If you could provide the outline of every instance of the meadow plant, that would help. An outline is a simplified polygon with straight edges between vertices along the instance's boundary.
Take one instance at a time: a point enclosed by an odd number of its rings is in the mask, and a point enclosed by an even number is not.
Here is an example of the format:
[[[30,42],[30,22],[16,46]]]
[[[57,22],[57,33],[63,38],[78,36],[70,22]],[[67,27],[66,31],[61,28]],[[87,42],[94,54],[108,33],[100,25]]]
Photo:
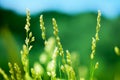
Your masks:
[[[92,51],[90,57],[91,61],[90,66],[91,70],[90,68],[90,80],[94,80],[94,71],[98,68],[99,62],[96,62],[95,65],[93,61],[95,54],[96,48],[96,44],[99,39],[99,35],[98,35],[100,28],[100,18],[101,14],[99,10],[98,13],[97,20],[96,33],[94,37],[92,37],[92,44],[91,49]]]
[[[68,49],[64,51],[64,50],[61,43],[60,38],[58,34],[59,31],[58,28],[56,21],[54,18],[52,19],[53,27],[53,31],[54,37],[50,37],[47,41],[46,34],[46,29],[44,25],[43,16],[42,14],[40,17],[40,28],[42,32],[41,35],[45,45],[44,50],[40,55],[40,63],[36,62],[34,64],[33,68],[29,68],[29,54],[33,46],[33,45],[30,44],[35,41],[35,38],[30,30],[30,13],[28,9],[27,11],[27,15],[25,28],[26,32],[26,37],[24,45],[23,43],[23,48],[20,53],[21,53],[21,57],[22,67],[24,71],[23,73],[17,63],[11,64],[9,61],[8,65],[10,69],[9,71],[10,75],[7,75],[1,67],[0,70],[0,74],[4,76],[2,77],[6,80],[47,80],[45,79],[52,80],[87,80],[83,77],[75,77],[79,74],[76,74],[74,70],[76,68],[74,67],[73,66],[72,61],[71,57],[72,58],[71,54]],[[96,29],[96,33],[94,37],[92,39],[92,44],[91,49],[92,51],[90,55],[91,62],[90,65],[90,76],[89,80],[94,80],[94,71],[98,68],[99,64],[98,60],[95,64],[93,61],[95,56],[96,44],[99,39],[100,22],[100,18],[101,14],[99,10],[98,12],[97,23]],[[118,48],[116,46],[115,49],[116,54],[119,54],[120,52]],[[44,65],[45,67],[41,66]],[[48,78],[43,78],[46,77]]]

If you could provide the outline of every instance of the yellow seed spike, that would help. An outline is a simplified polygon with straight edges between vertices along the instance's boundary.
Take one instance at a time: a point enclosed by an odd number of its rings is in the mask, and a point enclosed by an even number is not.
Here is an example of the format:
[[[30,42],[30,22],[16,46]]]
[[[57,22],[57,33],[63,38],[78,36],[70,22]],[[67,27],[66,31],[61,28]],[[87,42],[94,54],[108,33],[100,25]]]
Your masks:
[[[10,70],[9,71],[11,75],[11,79],[14,80],[15,80],[15,76],[14,73],[15,75],[12,64],[9,62],[8,65]]]
[[[97,21],[96,32],[95,37],[96,41],[99,40],[99,33],[98,35],[100,28],[100,22],[101,18],[99,17],[101,17],[101,13],[99,9],[98,12]]]
[[[21,77],[21,71],[18,65],[16,64],[18,63],[14,63],[14,67],[16,78],[18,80],[22,80]]]
[[[96,32],[95,37],[92,38],[92,44],[91,49],[92,51],[90,57],[92,59],[94,59],[94,57],[96,49],[96,44],[99,39],[99,34],[98,34],[100,30],[100,22],[101,18],[99,17],[101,17],[101,13],[99,9],[98,11],[97,22],[96,28]]]
[[[60,56],[64,57],[64,53],[61,42],[60,43],[60,39],[58,35],[58,29],[57,24],[55,18],[52,19],[53,27],[53,31],[54,29],[53,33],[56,39],[57,45],[59,49],[60,53]]]
[[[67,50],[66,51],[66,56],[67,62],[70,66],[72,64],[70,52]]]
[[[30,12],[27,8],[27,13],[26,11],[27,15],[25,28],[26,32],[27,32],[31,29],[29,28],[30,26]]]
[[[53,33],[57,38],[58,34],[58,29],[57,24],[55,18],[52,19],[53,25],[53,29],[54,29]]]
[[[42,34],[40,35],[42,35],[42,39],[45,40],[46,40],[45,28],[43,19],[43,15],[41,15],[40,18],[40,29],[42,30]]]
[[[91,47],[92,51],[90,57],[92,60],[94,58],[96,45],[96,41],[94,37],[92,39],[92,46]]]

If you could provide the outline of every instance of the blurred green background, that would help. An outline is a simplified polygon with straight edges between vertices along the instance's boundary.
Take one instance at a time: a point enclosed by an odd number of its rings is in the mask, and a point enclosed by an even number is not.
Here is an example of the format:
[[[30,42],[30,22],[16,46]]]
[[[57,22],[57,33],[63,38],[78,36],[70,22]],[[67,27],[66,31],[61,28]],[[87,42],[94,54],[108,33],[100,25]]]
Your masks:
[[[45,25],[47,32],[47,38],[54,35],[53,34],[52,23],[51,19],[54,17],[56,20],[58,25],[59,31],[59,35],[61,39],[61,42],[63,46],[64,50],[70,50],[70,52],[77,52],[80,57],[79,59],[78,57],[79,65],[82,66],[88,66],[89,64],[89,58],[91,51],[91,47],[92,37],[94,36],[96,28],[97,10],[95,11],[89,11],[82,12],[75,14],[72,15],[61,12],[54,10],[50,10],[52,11],[45,11],[36,13],[31,15],[31,30],[36,39],[34,43],[33,44],[33,48],[30,54],[30,66],[32,66],[34,61],[39,61],[39,56],[44,47],[43,42],[41,38],[41,31],[39,25],[39,18],[40,14],[43,14],[44,18]],[[117,56],[114,51],[114,47],[117,46],[120,48],[120,14],[116,17],[107,17],[103,14],[101,17],[101,28],[99,34],[100,39],[97,44],[96,53],[96,61],[99,61],[100,65],[98,71],[96,75],[98,79],[99,80],[119,80],[120,78],[120,56]],[[0,10],[0,67],[3,68],[8,74],[8,62],[19,62],[19,65],[21,65],[20,58],[20,50],[22,49],[22,45],[24,44],[25,37],[26,37],[24,28],[26,21],[26,17],[25,15],[19,14],[14,11],[7,9],[1,7]]]

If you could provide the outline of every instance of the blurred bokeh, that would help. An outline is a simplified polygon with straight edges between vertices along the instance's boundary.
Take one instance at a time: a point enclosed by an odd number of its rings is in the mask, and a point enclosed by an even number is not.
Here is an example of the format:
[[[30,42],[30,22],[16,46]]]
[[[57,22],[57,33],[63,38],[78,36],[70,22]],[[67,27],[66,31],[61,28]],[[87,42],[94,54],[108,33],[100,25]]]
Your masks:
[[[64,50],[70,50],[70,52],[77,52],[80,57],[78,58],[77,58],[79,62],[79,66],[88,66],[89,64],[89,58],[91,51],[91,47],[92,37],[94,36],[96,28],[97,11],[100,10],[102,14],[101,19],[101,28],[99,34],[100,39],[97,45],[96,52],[96,61],[99,61],[100,65],[98,70],[96,74],[98,80],[120,80],[120,56],[117,56],[114,51],[114,47],[117,46],[120,48],[120,1],[118,0],[99,0],[97,1],[93,0],[89,1],[85,0],[38,0],[34,1],[24,0],[11,1],[7,0],[0,0],[0,67],[2,67],[8,74],[8,62],[13,62],[11,63],[18,62],[20,66],[21,65],[20,58],[20,51],[24,42],[26,35],[24,27],[26,22],[26,8],[30,9],[31,15],[31,30],[36,39],[34,43],[33,44],[33,48],[30,54],[30,61],[31,65],[29,66],[32,66],[34,61],[39,61],[39,56],[44,47],[43,42],[41,38],[41,31],[39,25],[39,17],[42,13],[44,17],[45,26],[47,31],[47,38],[54,35],[53,34],[52,23],[51,19],[54,17],[56,19],[58,26],[59,30],[59,34]]]

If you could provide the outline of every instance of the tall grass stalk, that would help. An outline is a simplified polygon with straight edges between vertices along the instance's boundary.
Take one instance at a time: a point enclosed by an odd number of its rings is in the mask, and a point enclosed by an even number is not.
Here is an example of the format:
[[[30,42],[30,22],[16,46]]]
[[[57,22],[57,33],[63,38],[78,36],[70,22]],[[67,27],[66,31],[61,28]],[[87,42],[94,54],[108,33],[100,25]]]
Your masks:
[[[90,60],[91,58],[90,65],[90,80],[94,80],[94,73],[97,68],[98,68],[99,62],[94,63],[94,59],[96,50],[96,46],[97,42],[99,39],[99,33],[100,27],[100,23],[101,17],[100,19],[101,13],[99,10],[98,13],[97,20],[96,33],[94,37],[92,37],[92,44],[91,49],[92,51],[90,55]]]

